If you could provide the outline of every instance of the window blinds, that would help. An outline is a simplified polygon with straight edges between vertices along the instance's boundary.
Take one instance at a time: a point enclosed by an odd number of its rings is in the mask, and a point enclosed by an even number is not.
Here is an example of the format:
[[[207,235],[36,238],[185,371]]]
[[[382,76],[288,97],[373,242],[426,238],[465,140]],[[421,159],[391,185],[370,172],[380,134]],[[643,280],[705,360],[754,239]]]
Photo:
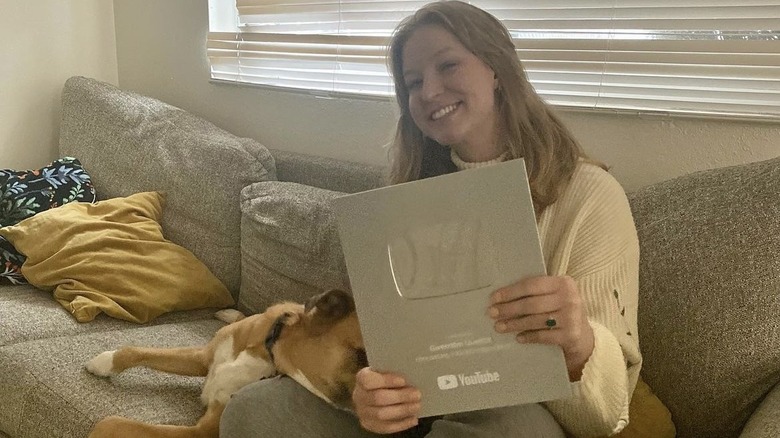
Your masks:
[[[470,2],[500,18],[511,31],[519,55],[536,90],[551,104],[568,107],[780,119],[780,1],[752,0],[680,0],[477,0]],[[317,93],[364,96],[388,96],[393,92],[386,68],[386,45],[390,34],[400,20],[428,2],[412,0],[379,1],[369,0],[234,0],[234,30],[209,32],[208,52],[213,79],[285,87]]]

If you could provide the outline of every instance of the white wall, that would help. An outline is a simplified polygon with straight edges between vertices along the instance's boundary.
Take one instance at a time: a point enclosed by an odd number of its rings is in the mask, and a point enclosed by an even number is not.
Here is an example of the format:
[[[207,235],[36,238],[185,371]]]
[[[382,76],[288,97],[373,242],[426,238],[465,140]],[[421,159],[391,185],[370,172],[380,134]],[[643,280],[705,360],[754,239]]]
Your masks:
[[[386,153],[381,147],[390,139],[395,120],[394,105],[389,102],[379,102],[316,98],[311,96],[256,88],[210,83],[205,48],[208,18],[207,0],[114,0],[120,86],[153,96],[197,114],[238,135],[254,138],[269,147],[365,162],[386,163]],[[675,118],[669,119],[600,113],[567,112],[561,115],[593,156],[613,166],[613,173],[628,190],[692,171],[760,160],[780,155],[780,123],[740,122]]]
[[[41,167],[57,157],[60,110],[60,94],[64,80],[73,75],[91,76],[112,83],[118,83],[112,0],[0,0],[0,111],[0,168],[27,169]]]

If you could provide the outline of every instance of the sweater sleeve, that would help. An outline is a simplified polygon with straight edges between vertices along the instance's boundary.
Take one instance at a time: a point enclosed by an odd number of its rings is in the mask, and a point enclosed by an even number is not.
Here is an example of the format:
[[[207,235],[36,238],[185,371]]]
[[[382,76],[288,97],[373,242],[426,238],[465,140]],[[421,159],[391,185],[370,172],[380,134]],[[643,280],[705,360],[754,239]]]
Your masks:
[[[620,346],[614,336],[601,324],[591,321],[591,325],[594,331],[595,341],[594,350],[583,371],[583,375],[580,381],[572,383],[574,397],[567,399],[547,402],[547,407],[568,433],[575,437],[585,437],[606,436],[619,432],[628,424],[628,413],[629,397],[627,371]]]
[[[549,275],[568,275],[575,279],[581,296],[586,306],[595,341],[593,353],[585,365],[580,381],[573,383],[574,397],[548,402],[546,406],[568,433],[576,437],[606,436],[619,432],[628,424],[628,406],[638,376],[641,359],[636,332],[636,317],[638,297],[638,264],[639,250],[635,227],[626,196],[619,184],[607,173],[591,167],[578,173],[551,213],[550,220],[560,223],[550,229],[559,231],[558,236],[546,236],[556,243],[549,247],[554,254],[546,254]]]

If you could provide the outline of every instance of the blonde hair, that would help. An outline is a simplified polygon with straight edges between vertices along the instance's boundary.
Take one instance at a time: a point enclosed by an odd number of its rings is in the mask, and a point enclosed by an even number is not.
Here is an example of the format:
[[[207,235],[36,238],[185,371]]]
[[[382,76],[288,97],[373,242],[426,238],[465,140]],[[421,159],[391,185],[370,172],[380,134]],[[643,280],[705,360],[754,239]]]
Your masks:
[[[456,37],[462,45],[492,69],[498,81],[496,96],[500,129],[499,140],[505,143],[511,159],[524,158],[527,167],[533,200],[538,214],[546,207],[556,201],[570,179],[580,158],[588,159],[581,147],[569,131],[536,92],[530,83],[518,57],[509,32],[501,22],[487,12],[463,2],[451,0],[430,3],[402,21],[395,30],[388,49],[388,64],[395,83],[396,97],[401,112],[391,150],[393,154],[390,172],[390,183],[395,184],[450,172],[455,170],[450,158],[449,150],[423,134],[412,119],[409,107],[409,93],[403,79],[403,49],[410,36],[419,28],[428,25],[439,25]]]

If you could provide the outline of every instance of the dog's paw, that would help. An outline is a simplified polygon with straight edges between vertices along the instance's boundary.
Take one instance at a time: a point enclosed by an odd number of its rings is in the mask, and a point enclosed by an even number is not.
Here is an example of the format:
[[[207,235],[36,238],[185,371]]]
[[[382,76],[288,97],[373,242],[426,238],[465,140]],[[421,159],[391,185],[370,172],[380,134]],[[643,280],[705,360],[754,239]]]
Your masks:
[[[85,364],[86,370],[93,374],[106,377],[117,374],[113,370],[113,360],[116,350],[111,351],[107,351],[99,354]]]
[[[233,309],[223,309],[215,313],[215,318],[221,321],[225,322],[229,324],[236,322],[245,318],[245,315],[241,312],[237,310]]]

